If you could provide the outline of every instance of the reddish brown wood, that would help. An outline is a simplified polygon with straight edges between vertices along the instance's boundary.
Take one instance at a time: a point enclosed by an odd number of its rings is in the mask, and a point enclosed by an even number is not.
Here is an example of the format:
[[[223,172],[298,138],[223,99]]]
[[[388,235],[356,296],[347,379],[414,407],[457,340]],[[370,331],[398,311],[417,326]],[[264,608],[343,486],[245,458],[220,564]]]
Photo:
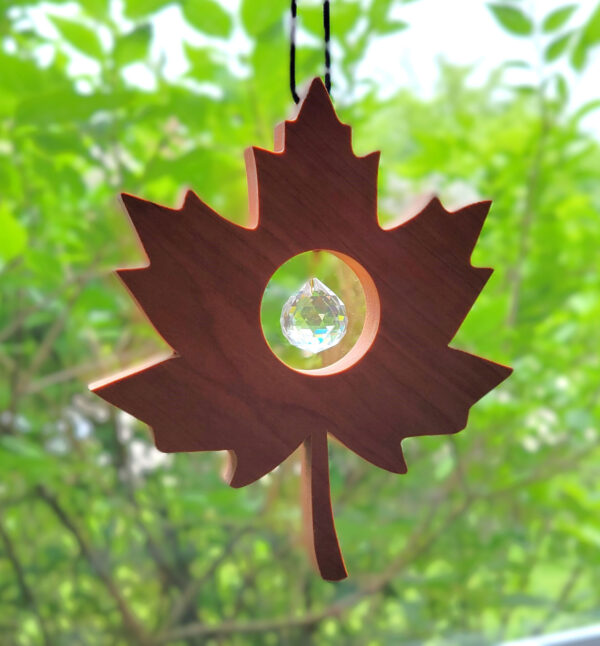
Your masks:
[[[275,153],[254,147],[246,152],[251,214],[249,227],[241,227],[220,217],[190,191],[181,209],[174,210],[128,195],[121,196],[150,262],[145,268],[119,270],[119,275],[150,320],[174,351],[173,356],[91,385],[97,394],[151,426],[160,451],[230,451],[229,483],[236,488],[250,484],[277,466],[308,438],[318,438],[320,448],[312,463],[318,462],[320,475],[305,478],[313,493],[325,485],[322,457],[326,431],[372,464],[396,473],[407,471],[400,444],[405,437],[456,433],[466,426],[469,407],[508,376],[511,369],[447,346],[493,270],[472,267],[469,260],[490,205],[484,201],[449,214],[436,198],[410,220],[385,231],[377,222],[377,172],[379,153],[357,158],[352,152],[350,127],[340,124],[321,81],[314,81],[296,119],[277,127]],[[354,268],[367,296],[367,320],[360,340],[350,354],[327,368],[310,373],[289,369],[274,356],[261,333],[260,304],[264,290],[274,270],[295,254],[315,249],[331,250]],[[318,562],[324,578],[340,578],[344,561],[331,557],[337,549],[329,496],[310,496],[317,556],[330,554]]]
[[[303,492],[302,501],[303,505],[305,537],[308,550],[316,567],[324,579],[338,581],[347,577],[347,573],[340,548],[334,524],[330,491],[328,446],[327,433],[317,431],[312,434],[304,441],[302,467]]]

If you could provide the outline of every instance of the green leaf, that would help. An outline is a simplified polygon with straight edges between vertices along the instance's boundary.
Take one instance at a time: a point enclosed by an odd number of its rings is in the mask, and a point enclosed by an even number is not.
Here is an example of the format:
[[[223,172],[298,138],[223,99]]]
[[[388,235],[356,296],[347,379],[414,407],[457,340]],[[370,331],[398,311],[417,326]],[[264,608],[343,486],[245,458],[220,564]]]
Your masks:
[[[13,215],[6,204],[0,207],[0,260],[6,262],[11,260],[21,254],[25,248],[27,243],[27,234],[26,230],[23,226]]]
[[[521,10],[516,7],[500,4],[490,4],[489,7],[496,19],[506,30],[515,35],[522,36],[530,35],[533,31],[533,21]]]
[[[331,33],[332,37],[344,40],[348,32],[352,31],[361,15],[362,10],[359,4],[355,2],[348,2],[332,7],[331,20]],[[300,26],[315,35],[320,39],[323,38],[323,7],[320,5],[298,9],[298,18]]]
[[[353,29],[362,12],[360,4],[356,2],[347,2],[332,6],[331,17],[331,32],[333,36],[346,34]]]
[[[575,526],[571,528],[573,533],[581,543],[591,546],[595,549],[600,548],[600,529],[590,523],[586,523]]]
[[[572,66],[575,70],[580,71],[584,68],[587,60],[587,47],[584,40],[581,37],[577,42],[571,53],[570,61]]]
[[[215,60],[214,49],[206,47],[193,47],[186,43],[184,47],[186,55],[191,65],[191,69],[188,72],[189,75],[200,81],[207,81],[213,78],[215,74],[221,69]]]
[[[331,30],[332,36],[343,40],[348,33],[354,28],[362,12],[360,5],[355,2],[347,2],[338,5],[332,8],[331,19]],[[298,9],[299,26],[316,35],[319,39],[323,38],[324,29],[323,18],[323,10],[321,5]]]
[[[531,64],[527,61],[515,59],[516,60],[510,60],[503,63],[502,67],[506,68],[510,68],[531,69]]]
[[[600,4],[597,6],[584,28],[583,39],[587,45],[594,45],[600,42]]]
[[[323,37],[324,28],[323,23],[323,14],[321,6],[310,6],[312,7],[307,7],[300,12],[299,19],[299,26],[322,39]]]
[[[585,25],[575,46],[571,54],[571,64],[577,71],[581,71],[587,63],[589,50],[596,46],[600,41],[600,3],[598,5],[588,21]]]
[[[544,53],[544,57],[547,62],[551,62],[557,59],[564,53],[572,39],[573,32],[569,32],[554,40],[548,45]]]
[[[388,34],[404,30],[408,28],[408,23],[398,20],[391,20],[386,23],[384,23],[377,28],[377,32],[380,34]]]
[[[85,0],[85,10],[87,14],[92,16],[100,20],[105,19],[109,10],[110,0]]]
[[[243,0],[241,8],[241,13],[242,23],[247,33],[252,36],[258,36],[269,29],[275,24],[280,22],[282,17],[281,13],[275,11],[271,3],[253,0]]]
[[[569,98],[569,89],[568,84],[565,78],[561,75],[557,75],[556,80],[557,93],[559,98],[563,105],[565,105]]]
[[[577,8],[577,5],[573,4],[561,7],[550,13],[544,20],[542,28],[544,32],[549,33],[557,30],[566,24]]]
[[[130,32],[117,38],[114,50],[114,58],[116,63],[120,66],[126,65],[136,61],[147,59],[152,33],[152,29],[150,25],[143,25]]]
[[[0,441],[0,449],[10,453],[34,460],[44,460],[45,456],[44,451],[36,444],[24,438],[17,436],[5,436]]]
[[[5,436],[0,439],[0,462],[3,472],[19,473],[24,482],[32,484],[42,481],[46,483],[53,481],[58,473],[57,469],[58,463],[52,456],[47,454],[38,443],[21,436]]]
[[[574,113],[572,119],[577,122],[590,113],[596,110],[600,109],[600,99],[596,99],[586,103],[581,107]]]
[[[81,122],[90,118],[96,111],[113,108],[120,101],[124,101],[123,95],[107,94],[86,96],[78,94],[72,90],[60,90],[53,92],[41,92],[36,96],[24,98],[17,107],[16,114],[19,123],[36,123],[45,126],[49,121],[55,124],[64,123]]]
[[[101,59],[103,55],[103,49],[99,38],[96,32],[89,27],[78,22],[56,16],[49,16],[53,23],[67,42],[76,49],[89,56],[96,59]]]
[[[136,19],[147,16],[158,11],[168,5],[172,4],[172,0],[126,0],[125,15],[131,19]]]
[[[182,0],[182,7],[183,13],[187,21],[196,29],[208,35],[226,38],[231,34],[233,24],[231,16],[216,0]]]
[[[392,0],[374,0],[369,7],[369,16],[372,30],[379,31],[385,24],[388,20],[388,16],[392,5]]]
[[[527,84],[521,84],[514,87],[515,91],[519,94],[523,96],[531,96],[535,95],[537,89],[536,86]]]

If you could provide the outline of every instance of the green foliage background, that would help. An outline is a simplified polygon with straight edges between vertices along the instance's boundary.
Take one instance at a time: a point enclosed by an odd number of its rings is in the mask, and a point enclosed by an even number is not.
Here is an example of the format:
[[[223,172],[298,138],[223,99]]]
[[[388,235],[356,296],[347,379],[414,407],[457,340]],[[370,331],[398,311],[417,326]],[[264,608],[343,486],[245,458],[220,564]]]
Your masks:
[[[241,491],[227,488],[219,478],[220,455],[157,455],[146,428],[87,394],[86,382],[166,349],[108,270],[144,261],[115,196],[122,189],[175,207],[184,187],[191,187],[220,213],[240,223],[248,212],[242,149],[251,144],[271,147],[273,125],[288,115],[286,1],[243,0],[235,13],[213,0],[126,0],[81,0],[67,4],[17,0],[0,6],[0,583],[0,645],[225,644],[496,644],[505,639],[599,620],[600,480],[598,466],[600,271],[600,144],[580,123],[598,102],[570,109],[571,76],[557,71],[566,61],[575,74],[592,64],[600,41],[600,5],[582,21],[574,3],[534,19],[523,1],[494,2],[489,8],[506,33],[534,42],[539,55],[534,84],[516,87],[505,82],[506,70],[528,64],[509,60],[480,87],[471,86],[467,71],[443,65],[435,95],[426,100],[404,89],[384,100],[368,82],[353,92],[356,67],[373,39],[410,27],[389,17],[399,0],[335,1],[332,8],[337,57],[335,104],[343,120],[353,125],[357,153],[381,149],[380,206],[382,221],[410,208],[412,198],[435,189],[448,207],[490,197],[494,204],[473,261],[497,269],[453,344],[515,367],[512,378],[473,409],[467,430],[456,436],[405,441],[409,474],[403,478],[375,469],[336,444],[332,448],[332,485],[337,524],[351,579],[334,586],[314,576],[301,549],[297,467],[293,457],[262,481]],[[207,36],[204,46],[184,45],[189,71],[176,81],[165,76],[164,61],[153,45],[158,11],[178,3],[188,25]],[[314,39],[299,55],[298,79],[307,79],[321,71],[320,6],[306,3],[300,18]],[[228,54],[227,40],[243,32],[249,40],[248,53]],[[154,88],[143,91],[128,81],[144,63]],[[70,63],[75,52],[90,58],[89,72],[74,74]],[[42,15],[50,16],[55,36],[42,35],[37,27]]]

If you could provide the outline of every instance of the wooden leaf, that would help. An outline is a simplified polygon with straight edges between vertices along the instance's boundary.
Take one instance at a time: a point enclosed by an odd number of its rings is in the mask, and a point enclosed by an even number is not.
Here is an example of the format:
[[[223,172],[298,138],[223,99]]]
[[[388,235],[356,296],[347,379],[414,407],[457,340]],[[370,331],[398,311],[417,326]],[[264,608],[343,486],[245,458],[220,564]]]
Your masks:
[[[447,347],[492,272],[471,266],[470,258],[489,208],[489,202],[478,203],[449,214],[436,198],[410,220],[385,231],[377,222],[377,184],[378,152],[359,158],[352,152],[350,128],[338,120],[322,81],[315,79],[295,120],[277,126],[274,153],[255,147],[246,151],[251,217],[247,228],[221,218],[191,191],[180,209],[174,210],[124,194],[123,201],[149,259],[148,266],[117,272],[154,326],[174,350],[174,356],[90,386],[98,395],[153,427],[157,447],[164,451],[230,451],[229,483],[235,487],[245,486],[266,474],[304,443],[305,489],[308,529],[316,561],[323,577],[336,580],[346,575],[333,524],[327,468],[327,433],[373,464],[398,474],[407,471],[400,444],[405,437],[456,433],[465,427],[470,406],[511,374],[508,367]],[[291,257],[309,250],[330,250],[350,265],[362,283],[368,308],[363,333],[350,353],[331,366],[309,373],[288,368],[270,350],[261,332],[260,307],[263,292],[274,271]]]

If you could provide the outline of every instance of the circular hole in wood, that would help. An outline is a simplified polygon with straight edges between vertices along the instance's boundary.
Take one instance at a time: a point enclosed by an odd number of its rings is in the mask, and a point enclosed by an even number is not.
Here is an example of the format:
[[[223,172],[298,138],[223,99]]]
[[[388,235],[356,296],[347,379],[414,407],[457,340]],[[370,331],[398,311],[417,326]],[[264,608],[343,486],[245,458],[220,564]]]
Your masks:
[[[380,316],[380,301],[374,282],[364,267],[351,257],[332,250],[313,250],[296,255],[281,265],[274,273],[265,288],[261,304],[261,324],[265,340],[276,357],[291,369],[313,376],[325,376],[342,372],[357,363],[368,351],[376,337]]]

